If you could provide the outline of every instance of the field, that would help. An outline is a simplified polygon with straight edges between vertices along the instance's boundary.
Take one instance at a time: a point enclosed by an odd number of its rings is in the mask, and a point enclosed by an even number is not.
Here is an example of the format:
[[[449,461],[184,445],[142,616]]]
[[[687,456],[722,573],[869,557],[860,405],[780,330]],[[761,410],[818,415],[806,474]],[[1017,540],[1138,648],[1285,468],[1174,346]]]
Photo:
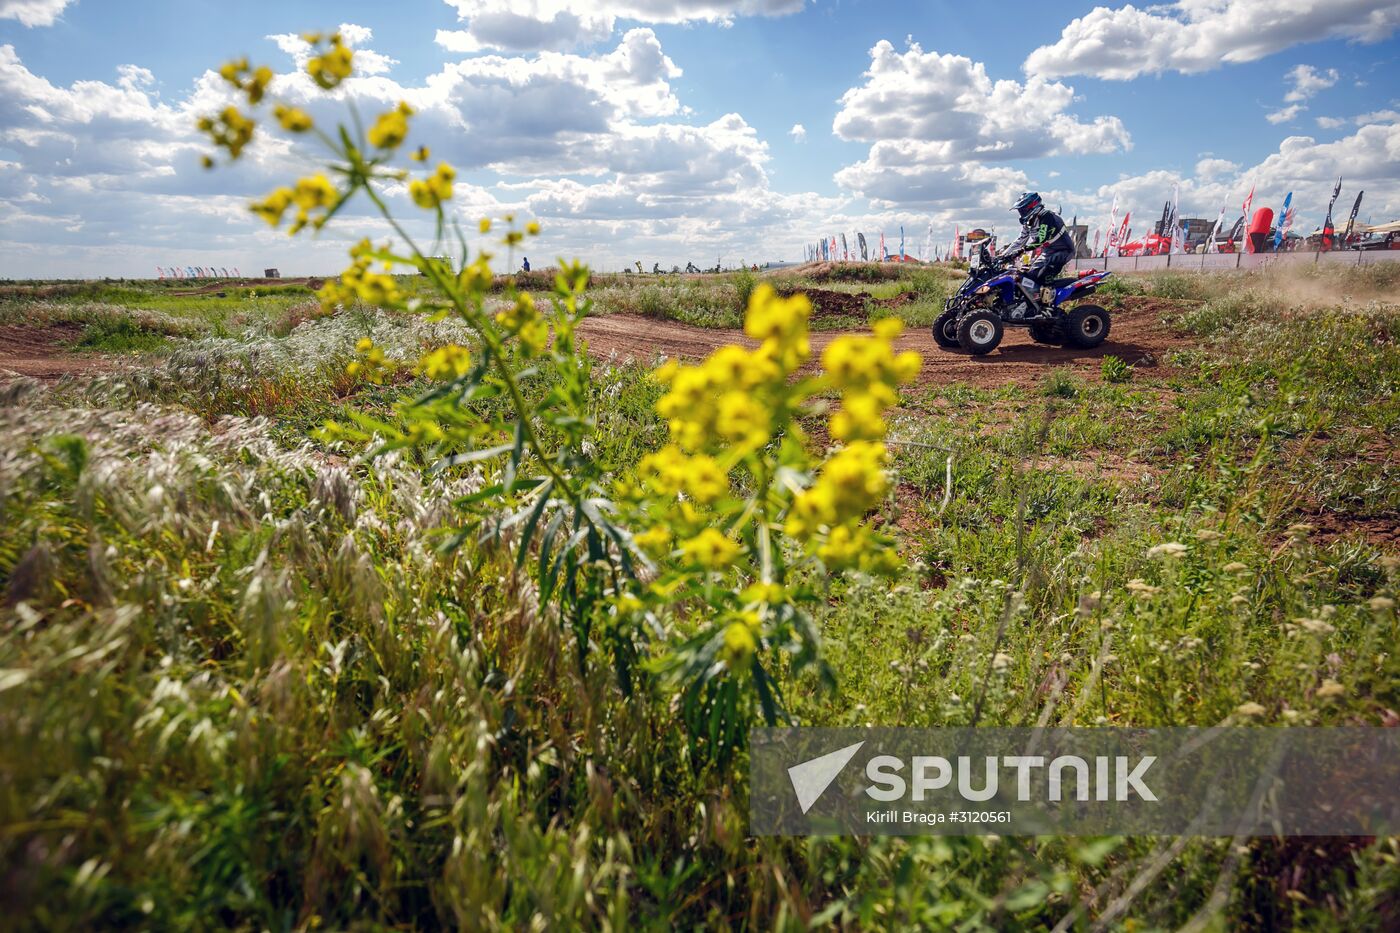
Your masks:
[[[43,928],[644,927],[1063,929],[1394,929],[1400,926],[1400,839],[753,838],[747,835],[747,751],[703,731],[664,661],[697,612],[694,602],[657,611],[658,636],[614,645],[618,629],[565,625],[532,570],[531,522],[464,526],[463,503],[490,513],[495,465],[484,459],[444,469],[407,442],[393,449],[342,426],[394,423],[399,403],[433,387],[414,362],[435,347],[474,339],[462,324],[356,304],[326,315],[303,283],[227,286],[197,294],[170,282],[0,286],[0,873],[0,905],[21,925]],[[604,478],[628,482],[668,437],[653,365],[740,343],[745,304],[760,284],[811,295],[814,357],[836,337],[892,316],[908,324],[893,346],[922,352],[925,363],[888,414],[891,486],[867,517],[905,560],[893,578],[860,572],[809,579],[813,664],[784,655],[770,669],[791,718],[804,725],[1400,725],[1400,268],[1119,277],[1100,293],[1115,315],[1112,337],[1094,352],[1044,347],[1017,336],[981,360],[939,352],[926,328],[961,275],[956,269],[807,266],[776,274],[595,277],[578,333],[593,360],[576,405],[593,429],[586,456]],[[821,412],[805,412],[790,438],[818,458],[833,444]],[[531,405],[563,391],[544,373],[520,381]],[[383,379],[363,368],[365,337],[386,361]],[[545,307],[550,275],[520,281]],[[735,733],[763,722],[756,708],[743,708]],[[482,393],[463,404],[493,412],[501,399]]]

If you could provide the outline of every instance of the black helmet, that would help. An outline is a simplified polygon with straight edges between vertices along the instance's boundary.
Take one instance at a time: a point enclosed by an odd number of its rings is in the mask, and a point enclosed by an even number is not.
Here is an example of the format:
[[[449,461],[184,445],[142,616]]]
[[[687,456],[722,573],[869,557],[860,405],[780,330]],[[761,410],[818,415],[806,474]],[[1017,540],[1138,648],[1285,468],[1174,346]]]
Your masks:
[[[1017,211],[1022,222],[1031,220],[1043,210],[1043,205],[1040,195],[1035,192],[1025,192],[1017,200],[1013,209]]]

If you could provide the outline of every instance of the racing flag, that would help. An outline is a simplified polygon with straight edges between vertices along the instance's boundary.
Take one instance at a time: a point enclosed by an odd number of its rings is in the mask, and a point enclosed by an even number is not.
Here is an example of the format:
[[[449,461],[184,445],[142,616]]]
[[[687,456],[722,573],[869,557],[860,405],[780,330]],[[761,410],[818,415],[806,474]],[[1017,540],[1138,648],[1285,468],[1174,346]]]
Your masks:
[[[1286,195],[1274,236],[1274,251],[1278,252],[1285,239],[1287,232],[1293,221],[1294,211],[1291,205],[1292,191]]]
[[[1322,250],[1327,251],[1332,250],[1334,229],[1333,222],[1333,210],[1341,188],[1342,179],[1339,177],[1330,200],[1322,233]]]
[[[1117,230],[1117,213],[1119,200],[1117,192],[1115,192],[1111,207],[1104,253],[1105,258],[1114,244],[1114,236]]]
[[[1217,241],[1220,230],[1223,224],[1226,209],[1222,206],[1218,217],[1211,231],[1206,244],[1206,252],[1214,251],[1219,252]]]
[[[1350,213],[1343,237],[1344,244],[1348,241],[1352,233],[1364,192],[1364,190],[1358,193]]]

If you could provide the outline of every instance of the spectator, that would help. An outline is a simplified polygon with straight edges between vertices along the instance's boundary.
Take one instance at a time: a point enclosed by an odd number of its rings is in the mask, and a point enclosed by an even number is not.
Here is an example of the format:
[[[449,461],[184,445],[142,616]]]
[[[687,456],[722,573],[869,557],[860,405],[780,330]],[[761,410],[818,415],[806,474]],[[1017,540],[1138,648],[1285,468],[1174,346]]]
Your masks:
[[[530,265],[528,257],[523,257],[523,271],[527,273],[530,271]]]

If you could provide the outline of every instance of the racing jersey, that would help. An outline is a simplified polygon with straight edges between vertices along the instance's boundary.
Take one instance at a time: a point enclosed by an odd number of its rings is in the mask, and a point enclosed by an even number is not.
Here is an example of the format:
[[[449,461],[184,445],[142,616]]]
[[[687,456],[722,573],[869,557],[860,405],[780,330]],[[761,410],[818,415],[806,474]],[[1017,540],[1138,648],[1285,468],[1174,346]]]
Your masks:
[[[1041,212],[1034,226],[1023,225],[1020,237],[1003,251],[1005,255],[1038,249],[1042,249],[1046,252],[1073,252],[1073,245],[1066,223],[1056,214],[1046,209]]]

